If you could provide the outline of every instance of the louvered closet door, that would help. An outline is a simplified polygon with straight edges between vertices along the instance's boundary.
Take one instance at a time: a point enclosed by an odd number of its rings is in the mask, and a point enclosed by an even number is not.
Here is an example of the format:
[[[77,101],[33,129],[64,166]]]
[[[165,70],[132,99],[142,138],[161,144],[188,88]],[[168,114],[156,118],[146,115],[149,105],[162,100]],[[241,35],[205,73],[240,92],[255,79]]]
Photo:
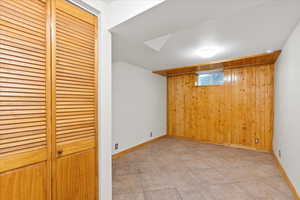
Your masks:
[[[58,200],[96,200],[97,164],[96,152],[97,142],[97,118],[96,67],[96,53],[97,17],[96,17],[64,0],[55,0],[53,14],[54,18],[55,36],[53,47],[53,111],[53,127],[55,130],[55,158],[54,167],[55,187],[56,187],[54,196]]]
[[[0,200],[41,200],[48,199],[48,182],[50,182],[49,169],[50,164],[48,158],[49,151],[50,129],[49,116],[50,102],[47,77],[50,77],[49,72],[49,57],[47,36],[49,32],[47,29],[47,12],[50,12],[50,8],[46,1],[34,0],[0,0]]]

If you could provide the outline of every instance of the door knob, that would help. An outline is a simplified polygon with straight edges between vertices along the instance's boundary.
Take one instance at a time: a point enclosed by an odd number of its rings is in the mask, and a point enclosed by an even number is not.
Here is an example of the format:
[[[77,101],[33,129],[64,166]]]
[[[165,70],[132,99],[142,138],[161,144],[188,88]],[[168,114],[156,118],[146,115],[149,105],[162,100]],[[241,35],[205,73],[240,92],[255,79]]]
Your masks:
[[[60,155],[62,155],[64,151],[61,149],[62,150],[58,150],[57,153]]]

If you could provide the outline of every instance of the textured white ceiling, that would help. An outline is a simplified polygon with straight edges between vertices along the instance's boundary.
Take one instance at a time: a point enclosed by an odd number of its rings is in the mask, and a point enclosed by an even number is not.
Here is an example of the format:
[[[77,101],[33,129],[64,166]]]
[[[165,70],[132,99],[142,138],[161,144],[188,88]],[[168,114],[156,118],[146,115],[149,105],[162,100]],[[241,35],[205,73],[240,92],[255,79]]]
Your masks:
[[[110,23],[109,28],[111,28],[124,22],[132,18],[161,3],[165,1],[166,0],[115,0],[109,4],[110,14]]]
[[[169,35],[165,35],[157,38],[151,39],[153,40],[145,41],[144,44],[146,45],[150,48],[156,51],[161,51],[161,50],[172,36],[171,34],[167,34]]]
[[[117,1],[115,0],[101,0],[108,3],[114,2],[112,1]]]
[[[113,57],[114,61],[123,61],[138,65],[152,70],[163,69],[180,66],[196,64],[204,62],[261,53],[269,49],[280,49],[297,23],[300,19],[300,0],[225,0],[166,0],[165,2],[113,28]],[[144,42],[168,34],[172,34],[172,36],[166,43],[160,52],[155,51],[144,44]],[[219,49],[219,53],[215,57],[208,59],[204,59],[199,57],[196,52],[200,49],[206,47],[215,47]]]

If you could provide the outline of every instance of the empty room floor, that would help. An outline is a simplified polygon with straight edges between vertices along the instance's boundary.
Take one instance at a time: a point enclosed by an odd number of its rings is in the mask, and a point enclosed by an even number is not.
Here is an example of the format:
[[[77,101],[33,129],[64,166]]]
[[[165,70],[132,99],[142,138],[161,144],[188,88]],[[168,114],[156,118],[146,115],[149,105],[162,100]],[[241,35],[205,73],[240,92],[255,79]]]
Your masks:
[[[281,177],[272,154],[268,153],[262,153],[248,150],[232,148],[222,146],[172,138],[165,138],[153,143],[147,145],[136,151],[126,154],[119,158],[113,160],[113,200],[290,200],[294,199],[284,179]]]

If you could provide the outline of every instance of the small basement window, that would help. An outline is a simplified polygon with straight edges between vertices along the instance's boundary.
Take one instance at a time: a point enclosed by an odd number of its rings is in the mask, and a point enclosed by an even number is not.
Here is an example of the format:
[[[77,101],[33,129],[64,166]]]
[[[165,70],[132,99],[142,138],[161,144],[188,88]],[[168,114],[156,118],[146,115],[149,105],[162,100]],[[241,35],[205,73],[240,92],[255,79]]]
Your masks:
[[[213,70],[201,71],[196,74],[198,74],[197,79],[196,86],[201,86],[218,85],[223,85],[224,83],[224,71],[223,69],[219,69],[217,70]]]

